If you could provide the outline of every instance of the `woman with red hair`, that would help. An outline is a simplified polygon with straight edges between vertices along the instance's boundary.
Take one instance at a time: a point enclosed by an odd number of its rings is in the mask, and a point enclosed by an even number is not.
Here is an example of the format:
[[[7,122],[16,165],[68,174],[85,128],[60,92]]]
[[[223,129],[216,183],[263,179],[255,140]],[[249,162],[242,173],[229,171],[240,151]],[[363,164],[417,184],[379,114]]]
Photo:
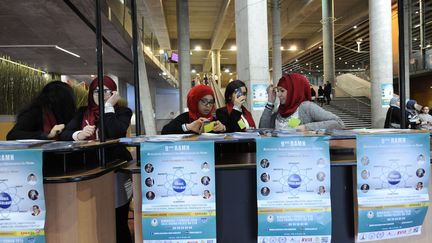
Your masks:
[[[59,135],[62,140],[73,140],[77,141],[98,139],[99,120],[100,116],[99,111],[99,95],[103,95],[105,111],[104,118],[104,131],[107,139],[117,139],[122,137],[126,137],[127,130],[130,124],[132,113],[130,108],[118,105],[120,97],[117,91],[117,85],[109,76],[103,76],[104,89],[99,91],[98,80],[96,77],[89,86],[88,101],[88,105],[79,109],[75,116],[66,126],[64,132]],[[129,205],[132,195],[132,183],[130,174],[119,171],[115,173],[116,179],[115,184],[116,228],[117,242],[128,243],[132,241],[128,226],[128,219]],[[121,145],[105,148],[107,161],[111,161],[115,159],[119,159],[128,161],[132,160],[132,156],[125,146]]]
[[[311,101],[311,93],[309,81],[304,76],[297,73],[293,73],[284,76],[280,79],[276,88],[271,86],[267,89],[268,95],[268,102],[264,111],[261,117],[259,127],[262,128],[267,128],[286,129],[295,128],[299,131],[325,129],[340,129],[344,127],[342,120],[334,114],[323,109]],[[276,96],[279,98],[280,104],[276,112],[273,113],[274,103]]]
[[[217,122],[213,116],[213,113],[215,109],[215,103],[214,94],[212,90],[209,86],[205,85],[197,85],[190,90],[187,96],[187,106],[189,111],[181,114],[171,121],[171,122],[164,126],[161,133],[164,134],[180,134],[195,133],[200,134],[203,126],[205,122],[215,121],[214,125],[213,132],[224,132],[226,129],[224,125],[218,121]]]

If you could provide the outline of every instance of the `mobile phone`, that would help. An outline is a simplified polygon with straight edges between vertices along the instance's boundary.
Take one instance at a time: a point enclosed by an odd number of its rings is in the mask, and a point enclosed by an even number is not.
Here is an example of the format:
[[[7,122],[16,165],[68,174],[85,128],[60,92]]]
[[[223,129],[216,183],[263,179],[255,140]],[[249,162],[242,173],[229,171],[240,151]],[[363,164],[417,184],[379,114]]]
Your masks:
[[[243,94],[243,93],[240,88],[236,88],[238,89],[235,89],[236,97],[238,98],[244,95]]]

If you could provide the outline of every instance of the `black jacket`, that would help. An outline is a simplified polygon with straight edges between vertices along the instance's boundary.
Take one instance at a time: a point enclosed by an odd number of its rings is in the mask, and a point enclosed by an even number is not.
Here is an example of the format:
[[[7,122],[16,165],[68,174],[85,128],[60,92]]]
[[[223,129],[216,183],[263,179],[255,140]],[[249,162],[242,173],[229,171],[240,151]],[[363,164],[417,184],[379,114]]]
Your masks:
[[[219,121],[226,126],[226,131],[227,133],[232,132],[238,132],[243,131],[238,124],[238,122],[241,118],[242,112],[239,111],[235,109],[231,110],[233,111],[229,115],[226,107],[223,107],[216,110],[216,116]]]
[[[104,122],[106,139],[116,139],[126,137],[127,130],[130,124],[130,120],[132,115],[131,109],[124,107],[116,107],[114,113],[105,113],[105,118]],[[67,124],[64,130],[60,135],[60,139],[63,140],[69,141],[73,140],[72,136],[74,132],[81,130],[82,122],[84,113],[87,107],[81,107],[77,112],[73,119]],[[132,159],[131,155],[127,149],[124,146],[120,145],[118,146],[114,146],[113,149],[107,149],[108,154],[106,158],[113,159],[117,158],[119,159],[130,160]],[[114,158],[109,158],[110,156],[114,156]]]
[[[188,124],[190,123],[189,114],[188,112],[184,112],[176,117],[163,127],[161,134],[192,134],[195,132],[191,131],[186,131],[188,132],[183,131],[182,126],[184,124]],[[213,121],[216,121],[216,119],[213,119]]]
[[[400,128],[401,120],[401,111],[399,107],[391,106],[390,107],[387,111],[384,127],[385,128],[396,128],[391,126],[392,122],[394,124],[398,124]],[[409,119],[409,112],[407,111],[405,115],[405,128],[409,128],[409,125],[411,125],[411,128],[414,129],[418,126],[417,125],[415,122],[410,122]]]
[[[33,109],[29,109],[23,112],[18,115],[17,120],[14,126],[7,135],[7,140],[26,139],[48,139],[47,136],[48,134],[44,133],[43,128],[43,113],[42,108],[38,107],[34,107]]]

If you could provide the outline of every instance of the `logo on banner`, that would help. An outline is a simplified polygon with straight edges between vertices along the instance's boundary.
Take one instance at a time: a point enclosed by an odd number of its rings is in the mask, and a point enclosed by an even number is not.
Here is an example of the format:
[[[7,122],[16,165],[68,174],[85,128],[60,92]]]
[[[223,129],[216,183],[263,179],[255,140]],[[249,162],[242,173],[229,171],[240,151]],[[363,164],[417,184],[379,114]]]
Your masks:
[[[291,188],[295,189],[301,186],[301,184],[302,180],[300,176],[296,174],[293,174],[288,177],[288,184]]]
[[[186,187],[186,182],[182,178],[178,178],[173,181],[172,186],[174,191],[180,193],[184,191],[185,191]]]
[[[393,171],[389,172],[389,173],[387,177],[388,181],[389,184],[393,185],[397,185],[401,180],[401,174],[397,171]]]
[[[9,208],[10,207],[12,203],[12,199],[10,195],[8,193],[2,192],[0,194],[0,208],[5,209]]]

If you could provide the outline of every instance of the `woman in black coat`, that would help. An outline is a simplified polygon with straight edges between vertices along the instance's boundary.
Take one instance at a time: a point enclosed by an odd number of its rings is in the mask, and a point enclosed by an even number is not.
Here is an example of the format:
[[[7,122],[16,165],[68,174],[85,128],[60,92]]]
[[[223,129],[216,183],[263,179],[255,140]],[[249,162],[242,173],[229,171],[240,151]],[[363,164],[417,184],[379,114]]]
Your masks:
[[[105,135],[107,139],[117,139],[126,136],[127,130],[130,124],[132,112],[129,108],[117,105],[120,98],[117,92],[117,86],[113,80],[107,76],[103,76],[104,90],[100,91],[98,85],[97,78],[93,80],[89,87],[88,102],[88,106],[80,108],[74,118],[66,126],[65,131],[59,136],[63,140],[73,140],[77,141],[90,140],[94,140],[98,138],[99,113],[99,95],[103,95],[105,103],[104,126]],[[116,172],[116,234],[118,243],[130,243],[132,241],[128,226],[128,221],[129,203],[132,196],[130,192],[132,183],[130,174],[120,172]],[[107,160],[119,159],[129,161],[132,159],[130,152],[122,145],[110,147],[105,149]]]
[[[250,128],[256,128],[255,123],[250,112],[243,105],[246,101],[247,93],[247,89],[245,83],[240,80],[234,80],[227,85],[225,92],[225,98],[226,106],[216,110],[216,116],[219,121],[227,127],[226,132],[237,132],[244,131]]]
[[[58,134],[62,132],[65,126],[73,117],[76,109],[75,104],[75,98],[72,88],[66,83],[59,81],[54,81],[47,84],[29,106],[25,108],[17,115],[17,119],[14,126],[7,135],[7,140],[26,139],[57,139]]]

